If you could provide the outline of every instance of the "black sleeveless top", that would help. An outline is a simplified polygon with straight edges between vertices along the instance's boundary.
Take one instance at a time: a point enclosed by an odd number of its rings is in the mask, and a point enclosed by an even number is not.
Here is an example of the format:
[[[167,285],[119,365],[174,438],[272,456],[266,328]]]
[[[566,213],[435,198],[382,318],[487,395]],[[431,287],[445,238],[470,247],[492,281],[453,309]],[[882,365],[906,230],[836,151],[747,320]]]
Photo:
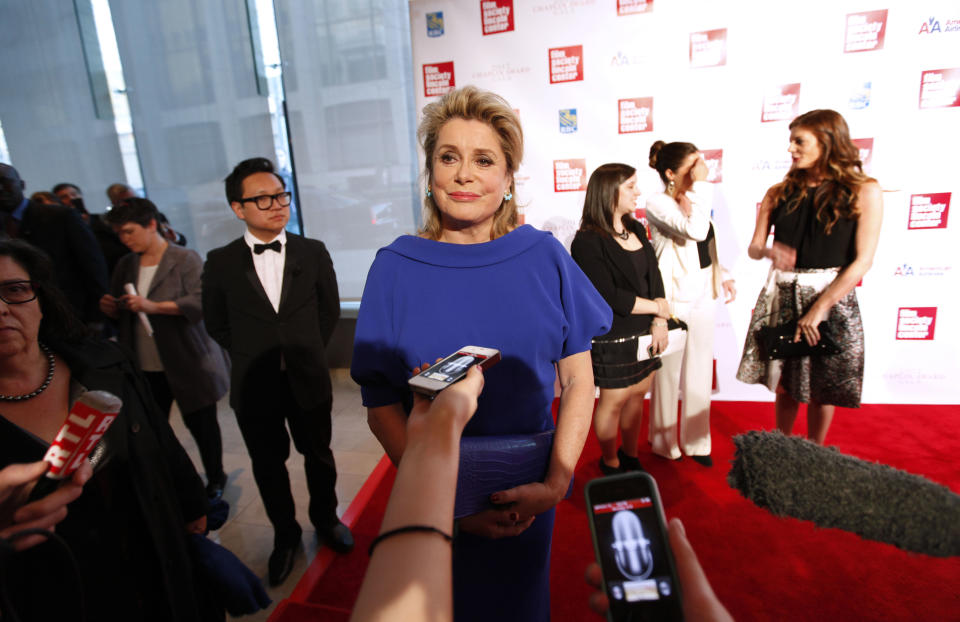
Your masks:
[[[856,258],[856,249],[855,240],[858,221],[840,217],[827,235],[824,222],[817,220],[814,205],[815,188],[809,188],[806,196],[793,211],[786,210],[791,198],[783,198],[771,212],[771,222],[774,226],[774,240],[797,250],[796,267],[810,269],[840,267],[850,264]]]

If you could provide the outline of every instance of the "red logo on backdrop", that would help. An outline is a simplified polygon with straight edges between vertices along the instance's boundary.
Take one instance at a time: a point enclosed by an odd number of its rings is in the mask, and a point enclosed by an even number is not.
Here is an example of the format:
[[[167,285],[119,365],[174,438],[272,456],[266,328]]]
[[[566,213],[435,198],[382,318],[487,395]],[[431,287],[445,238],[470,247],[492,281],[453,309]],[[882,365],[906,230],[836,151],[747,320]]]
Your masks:
[[[951,197],[951,193],[941,193],[913,194],[910,198],[910,207],[908,229],[921,229],[946,228]]]
[[[723,149],[715,149],[713,150],[702,150],[701,152],[708,169],[708,175],[706,181],[714,183],[718,183],[722,182],[722,165]]]
[[[574,159],[554,160],[554,178],[555,192],[582,191],[586,190],[586,168],[585,159]]]
[[[653,103],[653,97],[618,99],[618,127],[621,134],[653,131],[653,117],[652,113]]]
[[[853,139],[852,141],[859,151],[859,155],[864,172],[868,170],[872,161],[872,157],[874,140],[871,136],[871,138],[867,138]]]
[[[919,104],[919,109],[946,107],[955,107],[960,106],[960,68],[951,68],[947,69],[922,71]]]
[[[726,64],[726,49],[727,29],[717,29],[708,31],[690,33],[689,58],[691,67],[702,67],[721,66]]]
[[[550,84],[583,80],[582,45],[576,45],[567,47],[553,48],[548,49],[550,73]]]
[[[844,53],[878,50],[883,48],[887,15],[887,9],[848,14],[846,24],[846,33],[844,49]]]
[[[423,64],[424,90],[425,97],[440,96],[445,94],[454,88],[455,84],[454,67],[453,61],[430,64]]]
[[[513,0],[481,0],[480,4],[481,8],[482,26],[483,35],[495,34],[514,30],[513,11]]]
[[[898,310],[896,340],[933,340],[935,327],[937,307],[906,307]]]
[[[651,12],[653,9],[653,0],[617,0],[617,12],[618,16],[621,16],[634,14]]]
[[[799,99],[801,83],[794,83],[777,87],[764,96],[762,109],[761,122],[769,122],[791,120],[799,115]]]

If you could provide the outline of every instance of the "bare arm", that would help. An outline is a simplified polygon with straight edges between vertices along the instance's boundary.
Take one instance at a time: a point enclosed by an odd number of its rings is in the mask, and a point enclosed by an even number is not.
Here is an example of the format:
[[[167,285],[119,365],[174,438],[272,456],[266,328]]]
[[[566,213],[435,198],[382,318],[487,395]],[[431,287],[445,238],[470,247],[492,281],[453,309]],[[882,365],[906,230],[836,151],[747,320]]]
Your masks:
[[[765,195],[758,213],[754,235],[748,248],[748,256],[758,260],[766,258],[771,259],[775,268],[782,270],[792,270],[795,265],[796,257],[796,250],[779,242],[774,242],[772,246],[767,247],[766,243],[769,233],[771,224],[770,220],[772,211],[774,207],[773,198],[774,187],[770,187]]]
[[[433,402],[418,398],[405,429],[408,441],[382,522],[381,533],[412,525],[431,526],[451,535],[459,456],[459,443],[463,428],[476,409],[478,396],[483,384],[483,377],[478,367],[473,367],[464,380],[445,389]],[[355,621],[390,620],[428,620],[442,622],[453,619],[452,587],[452,546],[441,535],[430,532],[408,532],[384,539],[377,546],[369,564],[351,619]]]
[[[858,205],[860,212],[855,240],[856,254],[855,260],[842,269],[834,280],[820,295],[816,301],[798,322],[798,328],[794,340],[798,342],[801,335],[811,344],[815,345],[819,340],[819,332],[817,327],[829,314],[830,309],[851,291],[871,267],[878,242],[882,221],[883,200],[881,187],[875,182],[868,182],[860,187],[858,195]]]
[[[404,453],[407,442],[407,417],[400,402],[384,406],[367,408],[367,416],[368,426],[381,444],[394,465],[399,465],[400,460]]]
[[[557,363],[561,392],[556,432],[547,475],[543,483],[531,483],[493,494],[492,501],[497,504],[516,503],[511,508],[521,522],[556,506],[565,495],[591,426],[594,397],[594,381],[589,350],[563,358]]]

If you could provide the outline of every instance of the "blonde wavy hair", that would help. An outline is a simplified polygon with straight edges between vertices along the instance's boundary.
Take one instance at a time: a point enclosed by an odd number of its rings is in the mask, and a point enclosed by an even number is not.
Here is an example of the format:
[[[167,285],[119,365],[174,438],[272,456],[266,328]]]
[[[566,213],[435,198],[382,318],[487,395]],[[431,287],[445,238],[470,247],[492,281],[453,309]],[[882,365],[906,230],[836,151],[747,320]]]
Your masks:
[[[423,108],[423,117],[417,131],[417,136],[425,155],[424,175],[427,186],[432,185],[433,158],[439,133],[444,124],[453,119],[475,120],[488,124],[497,135],[506,160],[507,172],[511,177],[509,191],[513,196],[510,201],[504,200],[494,217],[490,239],[495,239],[507,233],[517,226],[518,214],[515,182],[512,178],[519,166],[523,155],[523,132],[518,118],[508,103],[500,95],[471,86],[466,86],[451,91]],[[432,196],[425,196],[423,206],[423,225],[420,232],[423,236],[436,240],[440,238],[442,232],[440,212]]]
[[[822,154],[811,170],[823,180],[814,192],[814,208],[817,220],[825,224],[825,231],[828,235],[839,219],[857,220],[861,214],[857,204],[858,193],[861,185],[875,180],[863,173],[859,150],[851,139],[847,123],[838,112],[827,109],[816,109],[798,116],[788,125],[791,131],[798,128],[812,132],[819,144]],[[788,211],[795,210],[811,190],[806,183],[810,172],[802,169],[791,169],[780,183],[774,186],[772,197],[775,206],[786,197]]]

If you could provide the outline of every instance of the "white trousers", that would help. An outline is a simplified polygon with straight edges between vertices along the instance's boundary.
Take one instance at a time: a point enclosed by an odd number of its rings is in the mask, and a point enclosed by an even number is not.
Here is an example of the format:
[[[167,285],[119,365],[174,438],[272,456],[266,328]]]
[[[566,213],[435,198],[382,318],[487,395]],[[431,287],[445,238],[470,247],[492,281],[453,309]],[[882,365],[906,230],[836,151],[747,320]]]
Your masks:
[[[711,444],[709,417],[713,375],[714,320],[716,302],[709,290],[696,302],[672,302],[671,307],[675,316],[687,323],[688,330],[685,348],[681,351],[662,358],[662,367],[655,375],[651,392],[650,440],[655,454],[672,459],[680,457],[681,453],[693,456],[711,454]],[[678,393],[682,387],[683,400],[679,424],[679,445],[678,440]]]

